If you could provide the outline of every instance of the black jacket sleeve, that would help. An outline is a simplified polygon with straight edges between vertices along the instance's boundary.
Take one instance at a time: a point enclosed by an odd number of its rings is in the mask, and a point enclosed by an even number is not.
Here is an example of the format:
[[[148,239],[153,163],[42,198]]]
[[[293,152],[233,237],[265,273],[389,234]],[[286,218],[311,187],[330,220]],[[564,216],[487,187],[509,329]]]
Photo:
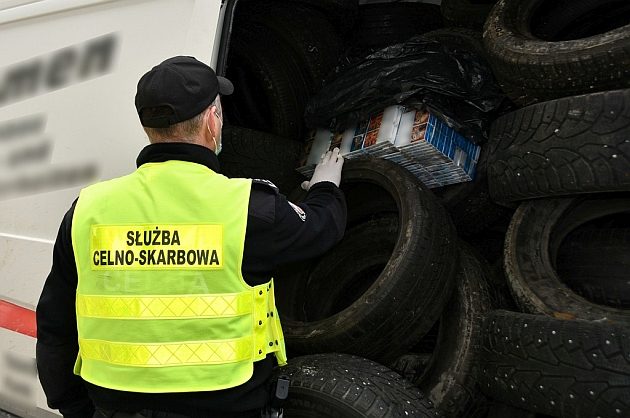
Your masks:
[[[306,260],[321,255],[337,243],[343,236],[346,224],[347,210],[343,192],[332,182],[320,182],[311,187],[305,199],[297,204],[290,203],[285,196],[266,186],[253,184],[250,202],[248,223],[244,254],[243,272],[247,279],[248,273],[261,273],[273,271],[277,266],[293,262]]]
[[[282,264],[309,259],[322,255],[342,239],[345,230],[347,213],[344,195],[334,183],[328,182],[320,182],[311,187],[304,201],[298,204],[289,203],[283,195],[277,201],[275,223],[275,234],[274,268]],[[300,215],[293,205],[297,206],[304,211],[304,217]]]
[[[60,411],[64,417],[92,417],[94,407],[88,395],[83,381],[80,377],[73,374],[73,367],[78,351],[78,337],[76,324],[75,303],[76,286],[78,281],[75,261],[71,241],[71,227],[74,208],[74,203],[63,219],[54,245],[52,267],[44,285],[36,310],[37,326],[37,340],[36,355],[39,378],[47,398],[49,407]]]

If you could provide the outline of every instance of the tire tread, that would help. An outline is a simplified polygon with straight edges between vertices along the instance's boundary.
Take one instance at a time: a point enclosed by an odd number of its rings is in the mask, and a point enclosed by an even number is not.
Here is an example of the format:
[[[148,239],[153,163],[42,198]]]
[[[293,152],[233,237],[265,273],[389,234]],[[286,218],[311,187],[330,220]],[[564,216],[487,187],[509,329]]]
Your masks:
[[[440,416],[434,405],[417,388],[393,371],[379,364],[357,356],[330,353],[293,358],[288,365],[277,372],[290,376],[291,382],[290,391],[299,393],[298,398],[308,392],[314,392],[327,398],[332,397],[353,408],[359,416],[378,418],[410,417],[427,418]],[[287,408],[291,411],[291,396]]]
[[[489,183],[492,197],[498,202],[508,202],[541,197],[586,193],[623,191],[630,190],[630,90],[625,89],[564,98],[534,105],[512,112],[497,119],[491,128]]]
[[[630,400],[627,395],[630,391],[630,327],[621,325],[607,325],[584,321],[573,321],[559,320],[543,316],[500,311],[495,311],[484,320],[485,335],[483,345],[483,370],[480,377],[480,384],[483,391],[490,396],[514,406],[533,410],[537,412],[556,416],[577,418],[599,416],[621,417],[630,415]]]

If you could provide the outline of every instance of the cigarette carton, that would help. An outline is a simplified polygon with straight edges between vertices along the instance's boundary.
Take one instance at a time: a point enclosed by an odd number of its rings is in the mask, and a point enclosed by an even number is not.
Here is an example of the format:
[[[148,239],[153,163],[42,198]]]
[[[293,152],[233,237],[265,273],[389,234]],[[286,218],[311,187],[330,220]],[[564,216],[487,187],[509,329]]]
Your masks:
[[[409,108],[402,106],[390,106],[341,132],[334,133],[326,129],[318,129],[311,134],[302,166],[297,169],[307,176],[311,175],[322,154],[328,150],[339,146],[342,155],[347,159],[369,156],[389,160],[403,167],[420,179],[427,187],[432,188],[473,180],[480,151],[480,147],[456,132],[428,110]]]

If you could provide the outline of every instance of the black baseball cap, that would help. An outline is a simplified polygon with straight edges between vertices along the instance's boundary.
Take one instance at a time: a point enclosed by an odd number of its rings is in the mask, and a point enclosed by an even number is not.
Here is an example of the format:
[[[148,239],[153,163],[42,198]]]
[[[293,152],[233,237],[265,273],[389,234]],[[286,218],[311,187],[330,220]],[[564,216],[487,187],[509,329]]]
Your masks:
[[[193,57],[187,56],[178,56],[167,59],[142,76],[138,83],[135,99],[135,105],[142,125],[146,127],[161,128],[187,120],[199,114],[213,102],[218,94],[225,95],[230,95],[234,89],[233,84],[226,78],[217,75],[212,68]],[[149,114],[143,114],[146,109],[160,109]]]

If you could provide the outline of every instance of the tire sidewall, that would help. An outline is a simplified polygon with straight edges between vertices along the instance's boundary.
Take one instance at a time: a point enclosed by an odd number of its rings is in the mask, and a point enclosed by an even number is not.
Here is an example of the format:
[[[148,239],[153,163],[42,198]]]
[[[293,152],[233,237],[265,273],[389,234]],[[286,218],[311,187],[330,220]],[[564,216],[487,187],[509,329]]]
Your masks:
[[[391,193],[398,207],[399,227],[398,238],[391,256],[382,272],[365,293],[344,310],[320,321],[302,322],[283,318],[283,331],[288,344],[300,352],[340,351],[354,353],[386,362],[405,352],[405,348],[391,343],[367,344],[365,340],[370,335],[376,335],[375,325],[383,334],[378,339],[388,339],[386,334],[392,332],[389,326],[384,326],[383,315],[388,315],[386,321],[404,327],[415,325],[400,339],[409,339],[407,349],[420,339],[438,319],[450,295],[458,262],[454,227],[444,209],[431,192],[426,189],[411,175],[390,162],[366,160],[345,165],[341,182],[368,182],[375,183]],[[406,306],[393,310],[391,304],[397,301],[387,299],[392,292],[402,292],[401,285],[415,296],[423,280],[435,281],[429,294],[418,294],[417,306]],[[409,265],[411,259],[420,255],[419,245],[425,240],[431,240],[436,246],[427,249],[425,269],[416,269]],[[428,271],[432,265],[443,263],[440,277],[435,277]],[[300,287],[292,284],[293,292]],[[451,258],[448,262],[438,257]]]
[[[561,238],[554,236],[558,222],[569,215],[573,208],[584,199],[578,198],[557,198],[524,203],[516,210],[507,232],[504,251],[505,271],[513,296],[521,308],[526,312],[544,314],[561,318],[621,322],[630,321],[630,312],[593,303],[580,296],[561,281],[553,266],[552,259],[552,240],[559,242]],[[623,199],[627,201],[627,208],[630,209],[630,199]],[[607,213],[603,209],[602,216]]]

